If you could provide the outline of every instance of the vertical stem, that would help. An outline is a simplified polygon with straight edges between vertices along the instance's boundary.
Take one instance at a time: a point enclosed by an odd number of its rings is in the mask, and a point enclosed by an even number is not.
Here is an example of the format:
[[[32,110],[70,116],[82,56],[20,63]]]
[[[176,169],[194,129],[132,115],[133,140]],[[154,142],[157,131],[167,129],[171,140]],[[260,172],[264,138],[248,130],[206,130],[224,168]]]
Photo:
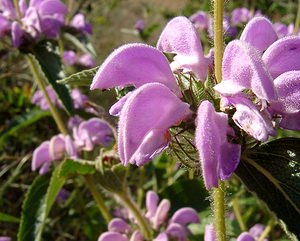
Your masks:
[[[220,180],[219,179],[218,188],[213,188],[213,207],[215,227],[216,233],[216,237],[217,241],[226,241],[226,236],[225,217],[225,201],[224,182]]]
[[[146,220],[140,211],[127,192],[125,192],[121,194],[118,194],[118,196],[125,207],[130,210],[130,211],[135,218],[140,228],[143,235],[146,240],[151,240],[151,231],[149,226]]]
[[[236,196],[232,201],[234,213],[239,224],[241,231],[245,232],[246,230],[247,232],[247,228],[245,224],[241,215],[241,214],[238,202],[238,198]]]
[[[65,135],[68,134],[67,128],[66,128],[62,119],[57,110],[53,104],[48,94],[44,81],[41,76],[39,72],[39,68],[36,64],[34,57],[31,55],[26,55],[26,58],[30,67],[32,73],[36,81],[46,100],[49,107],[51,113],[61,133]]]
[[[219,84],[222,78],[222,67],[223,47],[223,11],[224,7],[223,0],[213,0],[214,2],[214,50],[215,60],[214,58],[215,64],[215,70],[216,82]]]
[[[269,222],[265,229],[259,238],[258,241],[262,241],[265,240],[265,239],[269,233],[271,231],[274,224],[274,220],[273,219],[270,221]]]
[[[296,34],[297,34],[298,30],[299,32],[300,22],[300,0],[298,0],[298,5],[297,16],[295,21],[295,25],[293,33]]]
[[[92,195],[98,206],[98,207],[106,222],[108,224],[112,217],[105,205],[104,201],[101,195],[97,189],[97,188],[94,181],[90,175],[85,175],[84,178],[87,185]]]
[[[20,9],[19,5],[19,1],[17,0],[13,0],[13,3],[16,10],[17,18],[20,22],[22,18]]]

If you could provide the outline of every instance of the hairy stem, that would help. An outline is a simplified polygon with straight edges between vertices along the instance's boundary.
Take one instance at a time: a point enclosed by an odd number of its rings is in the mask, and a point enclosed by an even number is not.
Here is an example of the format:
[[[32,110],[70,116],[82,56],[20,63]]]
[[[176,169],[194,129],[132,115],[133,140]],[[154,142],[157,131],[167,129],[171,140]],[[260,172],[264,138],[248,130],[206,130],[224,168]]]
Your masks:
[[[57,126],[61,133],[65,135],[68,134],[67,128],[66,128],[62,119],[59,113],[53,104],[48,94],[45,83],[41,76],[39,72],[39,67],[37,66],[36,61],[32,55],[26,55],[26,58],[29,65],[34,78],[43,94],[46,100],[49,107],[51,113],[57,125]]]
[[[122,203],[132,214],[135,218],[145,239],[147,240],[151,240],[151,230],[148,224],[148,223],[144,217],[141,213],[137,206],[133,201],[128,193],[129,192],[125,192],[121,194],[117,194],[120,199]]]
[[[107,224],[108,224],[112,217],[107,208],[102,197],[95,184],[95,182],[92,177],[91,175],[85,175],[84,178],[87,185],[93,197],[96,202],[99,209]]]
[[[213,207],[214,221],[217,241],[226,241],[226,236],[225,217],[225,197],[224,186],[224,182],[219,180],[218,187],[213,189]]]
[[[215,72],[216,82],[219,84],[222,78],[222,67],[223,47],[223,11],[224,7],[223,0],[213,0],[214,6],[214,52],[215,58],[214,56],[215,66]]]

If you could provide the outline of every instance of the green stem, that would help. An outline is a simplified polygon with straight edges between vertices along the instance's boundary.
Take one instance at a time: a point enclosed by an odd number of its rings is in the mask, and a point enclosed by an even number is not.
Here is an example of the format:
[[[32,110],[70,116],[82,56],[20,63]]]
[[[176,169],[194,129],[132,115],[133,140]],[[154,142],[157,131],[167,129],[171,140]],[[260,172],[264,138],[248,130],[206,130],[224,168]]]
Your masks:
[[[94,181],[91,175],[85,175],[84,178],[87,185],[93,197],[97,204],[99,209],[107,224],[108,224],[112,217],[105,205],[104,201],[96,186]]]
[[[22,18],[22,17],[19,5],[19,1],[17,0],[13,0],[13,3],[16,10],[17,18],[20,22]]]
[[[220,84],[222,77],[222,67],[223,47],[223,11],[224,7],[223,0],[214,0],[214,50],[215,72],[216,82]]]
[[[46,86],[39,72],[39,68],[36,63],[36,61],[33,56],[29,54],[30,55],[26,55],[26,58],[30,67],[32,73],[36,81],[46,100],[49,107],[51,113],[59,129],[62,134],[67,135],[68,133],[67,128],[66,128],[62,119],[57,110],[53,104],[50,98],[46,89]]]
[[[151,240],[151,230],[146,220],[136,205],[132,200],[128,193],[129,192],[126,192],[121,194],[119,193],[117,194],[121,201],[124,206],[129,210],[135,218],[140,228],[143,235],[146,240]]]
[[[295,25],[293,33],[296,34],[297,34],[298,30],[299,32],[300,22],[300,0],[298,0],[298,5],[297,16],[295,21]]]
[[[213,189],[213,207],[215,227],[216,233],[216,237],[217,241],[226,241],[226,236],[225,217],[225,197],[224,186],[224,182],[219,180],[218,187]]]
[[[238,198],[234,197],[232,201],[234,213],[239,224],[241,231],[247,231],[247,228],[245,224],[241,215],[240,209],[239,207]]]
[[[274,224],[274,220],[271,220],[268,224],[263,232],[260,236],[258,240],[259,241],[263,241],[267,236],[272,229],[272,228]]]

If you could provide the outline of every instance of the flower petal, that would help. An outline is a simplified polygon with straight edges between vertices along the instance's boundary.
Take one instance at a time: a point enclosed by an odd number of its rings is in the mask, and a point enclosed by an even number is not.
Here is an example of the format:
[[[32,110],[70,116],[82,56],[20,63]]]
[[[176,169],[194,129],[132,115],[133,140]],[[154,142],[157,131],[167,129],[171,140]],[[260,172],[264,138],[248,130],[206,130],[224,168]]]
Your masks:
[[[120,218],[114,218],[109,222],[108,226],[108,230],[114,232],[123,233],[127,233],[130,229],[129,225],[122,219]]]
[[[200,80],[205,81],[207,76],[208,66],[208,62],[204,56],[201,43],[196,30],[190,20],[185,17],[181,16],[173,19],[167,24],[160,36],[157,44],[157,48],[164,52],[177,54],[175,55],[174,60],[177,64],[175,65],[193,72]]]
[[[207,189],[218,186],[218,180],[221,179],[223,180],[228,178],[236,168],[239,161],[240,152],[240,148],[233,148],[231,143],[227,142],[227,133],[229,128],[228,123],[228,118],[226,114],[217,112],[214,109],[213,105],[208,101],[203,101],[198,109],[197,115],[195,137],[196,142],[196,146],[198,150],[202,166],[202,172],[204,180],[205,185]],[[228,155],[229,151],[226,150],[228,149],[236,151]],[[224,152],[229,159],[225,159],[223,155]],[[231,173],[228,173],[228,170],[231,170]],[[224,172],[226,175],[222,176]]]
[[[220,84],[217,84],[214,88],[215,90],[224,95],[231,95],[236,94],[245,89],[251,89],[260,99],[271,100],[276,99],[276,95],[272,79],[263,62],[260,54],[257,49],[245,42],[240,40],[235,40],[230,42],[227,46],[225,50],[223,59],[222,68],[223,78]]]
[[[49,149],[50,155],[52,160],[57,160],[63,157],[63,156],[65,152],[66,147],[65,146],[65,139],[64,135],[60,134],[59,135],[53,136],[50,141],[49,145]]]
[[[128,241],[128,239],[124,236],[117,232],[113,232],[109,231],[109,232],[102,233],[100,237],[99,236],[98,241]]]
[[[300,36],[289,36],[284,38],[280,39],[272,44],[265,52],[262,57],[262,58],[266,65],[273,78],[275,78],[285,72],[295,70],[300,70]]]
[[[44,163],[53,161],[50,155],[49,148],[49,141],[46,141],[41,144],[34,150],[32,160],[31,167],[33,171],[34,171],[41,167]]]
[[[274,85],[277,92],[278,97],[278,101],[271,102],[271,108],[275,110],[277,112],[281,114],[291,114],[295,113],[300,112],[300,71],[289,71],[278,76],[274,81]]]
[[[188,225],[190,223],[199,223],[200,221],[199,217],[197,213],[194,209],[189,207],[185,207],[178,210],[174,213],[170,221],[172,223],[176,223],[180,224],[184,226]]]
[[[267,18],[263,17],[256,17],[252,19],[251,19],[247,25],[245,27],[241,35],[240,39],[249,43],[260,51],[262,52],[266,50],[270,45],[278,39],[278,37],[274,29],[272,24]]]
[[[248,232],[244,232],[242,233],[238,236],[237,241],[255,241],[255,240]]]
[[[213,224],[208,224],[210,225],[206,225],[205,228],[204,240],[207,241],[216,241],[217,239],[216,240],[216,235]]]
[[[156,211],[155,215],[152,219],[153,227],[154,229],[158,229],[163,223],[167,221],[168,211],[169,213],[170,207],[171,205],[169,200],[165,199],[163,199],[160,203]]]
[[[146,204],[147,212],[145,216],[150,219],[151,218],[154,216],[156,211],[159,199],[158,195],[153,191],[148,191],[146,195]]]
[[[143,165],[154,155],[158,153],[165,148],[169,141],[168,128],[182,120],[191,113],[189,109],[189,105],[183,102],[166,86],[158,83],[149,83],[135,90],[127,100],[122,110],[120,115],[118,141],[120,159],[125,166],[130,162],[139,165]]]
[[[146,44],[134,43],[136,44],[129,44],[121,46],[113,52],[109,56],[100,67],[93,79],[91,89],[97,89],[95,88],[105,89],[115,87],[123,87],[131,85],[138,87],[146,83],[157,82],[164,84],[179,96],[181,96],[180,91],[169,65],[168,61],[162,53],[156,49]]]
[[[187,241],[187,238],[189,234],[189,230],[184,226],[181,225],[177,223],[170,223],[167,228],[166,231],[166,232],[171,239],[171,240],[182,241]]]

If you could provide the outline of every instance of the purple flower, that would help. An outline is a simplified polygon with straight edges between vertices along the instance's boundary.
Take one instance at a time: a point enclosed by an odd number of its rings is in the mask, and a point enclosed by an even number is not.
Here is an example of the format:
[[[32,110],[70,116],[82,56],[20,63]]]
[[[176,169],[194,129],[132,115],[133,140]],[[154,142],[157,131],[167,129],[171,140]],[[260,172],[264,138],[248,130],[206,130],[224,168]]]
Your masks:
[[[280,75],[286,72],[296,70],[300,70],[300,61],[298,61],[300,57],[300,36],[289,36],[278,40],[271,45],[263,54],[262,58],[269,71],[271,75],[274,79]]]
[[[11,241],[11,238],[6,236],[0,236],[0,241]]]
[[[74,16],[70,22],[70,26],[74,27],[75,28],[79,31],[85,34],[92,34],[92,25],[88,22],[85,20],[85,16],[83,14],[79,13],[75,15]]]
[[[134,26],[136,30],[141,31],[143,31],[145,27],[145,23],[143,19],[138,19],[135,24]]]
[[[39,106],[42,110],[48,110],[49,108],[49,106],[41,90],[39,90],[35,92],[31,100],[32,103]],[[50,85],[46,87],[46,89],[51,101],[54,105],[59,106],[59,102],[55,92],[52,87]]]
[[[73,100],[74,108],[77,109],[84,108],[87,101],[88,101],[88,97],[86,95],[82,94],[82,92],[78,89],[73,89],[71,92],[71,96]]]
[[[82,150],[89,151],[93,150],[94,146],[97,145],[107,146],[111,143],[113,134],[112,135],[112,130],[108,123],[98,118],[92,118],[88,120],[81,122],[78,127],[74,127],[73,130],[73,134],[74,142],[77,148]]]
[[[159,202],[159,198],[157,194],[152,191],[148,191],[146,195],[146,211],[147,209],[146,217],[150,222],[153,229],[160,232],[157,237],[152,240],[161,241],[166,240],[166,241],[170,240],[187,241],[190,234],[190,230],[188,229],[187,225],[191,223],[199,223],[200,221],[197,213],[194,209],[186,207],[180,209],[176,211],[168,222],[168,213],[170,208],[170,204],[169,200],[165,199]],[[113,241],[117,240],[136,241],[144,241],[144,238],[141,233],[137,230],[133,231],[132,227],[126,223],[123,219],[117,218],[113,218],[108,225],[108,231],[100,235],[98,241]],[[166,229],[163,232],[162,229]]]
[[[118,144],[120,159],[125,166],[129,163],[138,165],[138,166],[146,164],[149,160],[162,151],[167,147],[170,139],[168,129],[172,126],[178,123],[190,114],[189,105],[183,102],[166,86],[158,83],[150,83],[142,86],[133,92],[126,101],[121,111],[119,123]]]
[[[228,124],[228,116],[223,113],[216,112],[212,104],[208,101],[203,101],[200,106],[197,113],[196,128],[195,134],[196,146],[198,150],[201,163],[204,182],[207,189],[218,186],[218,179],[224,180],[228,179],[235,170],[239,162],[241,149],[240,145],[229,143],[227,140],[229,135],[233,136],[233,130]]]
[[[293,34],[294,28],[294,24],[290,23],[292,24],[286,25],[280,22],[277,22],[273,24],[273,27],[277,34],[279,38],[282,38]]]
[[[243,7],[244,8],[237,8],[232,11],[231,16],[231,24],[235,26],[241,23],[245,23],[249,21],[251,17],[251,13],[248,9]]]
[[[234,106],[236,110],[232,117],[237,126],[238,126],[250,135],[256,139],[260,141],[266,141],[270,135],[273,136],[275,135],[275,131],[274,126],[271,120],[271,117],[268,112],[264,109],[259,110],[257,106],[255,105],[243,95],[241,93],[240,95],[224,97],[222,99],[222,104],[224,107],[229,106]]]
[[[278,39],[278,37],[274,29],[272,24],[267,18],[263,17],[255,17],[246,25],[241,35],[240,39],[249,43],[254,47],[256,47],[259,51],[263,52],[264,51],[274,42]]]
[[[198,11],[189,17],[189,20],[194,24],[195,28],[200,30],[203,31],[207,29],[208,27],[208,16],[206,12],[202,11]]]
[[[113,52],[102,64],[93,79],[91,89],[97,89],[95,88],[105,89],[115,87],[123,87],[133,85],[139,87],[146,83],[157,82],[164,84],[180,97],[181,94],[175,78],[170,69],[168,61],[162,53],[156,49],[148,45],[142,44],[128,44],[120,47]]]
[[[32,163],[31,167],[33,171],[39,169],[39,173],[42,175],[48,172],[51,165],[53,161],[61,159],[65,154],[69,155],[70,156],[74,156],[74,151],[73,149],[72,152],[68,152],[72,149],[66,146],[73,144],[70,142],[72,141],[70,137],[59,134],[60,135],[53,136],[50,141],[45,141],[34,150],[32,159]]]
[[[71,50],[67,50],[69,51],[64,51],[62,59],[65,64],[70,65],[74,65],[77,61],[77,57],[75,52]]]
[[[78,61],[78,65],[79,64],[87,68],[92,68],[96,66],[96,64],[95,60],[91,54],[87,53],[79,57]]]
[[[216,236],[215,230],[213,224],[209,224],[205,226],[205,228],[204,241],[217,241]]]
[[[262,60],[261,55],[258,50],[251,45],[243,41],[239,40],[234,40],[229,43],[225,49],[223,58],[222,67],[222,73],[223,75],[221,83],[218,84],[213,88],[221,94],[226,96],[229,95],[233,95],[237,94],[246,89],[251,89],[256,96],[260,99],[271,101],[276,99],[276,95],[272,78],[266,66]]]
[[[190,20],[185,17],[180,16],[173,19],[168,23],[162,32],[157,43],[157,48],[163,52],[177,54],[173,59],[174,60],[171,64],[171,68],[174,70],[183,69],[183,71],[192,71],[200,80],[204,82],[206,80],[208,68],[208,62],[203,53],[202,46],[197,32]]]

